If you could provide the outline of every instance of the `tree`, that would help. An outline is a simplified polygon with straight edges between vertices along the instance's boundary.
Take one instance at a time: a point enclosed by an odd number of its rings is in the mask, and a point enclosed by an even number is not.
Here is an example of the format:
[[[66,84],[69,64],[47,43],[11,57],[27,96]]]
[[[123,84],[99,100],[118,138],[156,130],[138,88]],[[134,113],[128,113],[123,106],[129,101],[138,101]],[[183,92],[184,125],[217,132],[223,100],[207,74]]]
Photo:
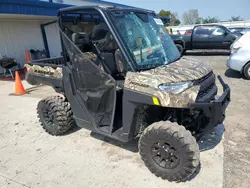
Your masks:
[[[171,13],[170,11],[166,10],[161,10],[158,15],[162,17],[170,17]]]
[[[199,13],[197,9],[191,9],[188,11],[183,13],[182,18],[183,24],[188,25],[198,24],[202,21],[201,20],[199,16]]]
[[[243,21],[244,19],[242,17],[238,16],[232,16],[230,20],[229,18],[229,21]]]
[[[162,17],[166,17],[170,18],[170,23],[168,24],[164,24],[167,25],[176,26],[180,24],[180,20],[178,18],[178,14],[175,12],[171,13],[170,11],[166,10],[161,10],[158,15]]]
[[[204,18],[201,18],[201,22],[204,24],[209,23],[216,23],[221,21],[216,17],[210,17],[209,15],[209,17],[202,19]]]
[[[170,25],[173,26],[181,25],[179,24],[181,23],[180,20],[178,18],[178,14],[176,12],[172,12],[174,13],[171,13],[170,21]]]

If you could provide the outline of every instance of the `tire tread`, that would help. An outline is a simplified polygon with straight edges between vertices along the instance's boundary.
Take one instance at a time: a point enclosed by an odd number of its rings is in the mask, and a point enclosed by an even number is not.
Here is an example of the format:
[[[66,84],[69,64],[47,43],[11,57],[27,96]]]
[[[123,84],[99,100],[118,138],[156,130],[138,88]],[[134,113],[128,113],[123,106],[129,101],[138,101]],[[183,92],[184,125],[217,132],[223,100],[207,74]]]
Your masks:
[[[199,147],[197,143],[195,138],[191,135],[190,131],[186,130],[185,127],[184,127],[172,122],[168,122],[160,121],[161,122],[156,122],[146,128],[142,134],[139,141],[139,150],[141,157],[148,169],[158,177],[161,177],[162,179],[166,179],[170,181],[177,181],[175,182],[185,181],[194,173],[199,164]],[[161,168],[156,168],[149,159],[147,153],[145,153],[145,147],[149,147],[147,143],[147,139],[151,136],[152,138],[156,132],[163,132],[171,136],[170,137],[170,141],[174,136],[182,146],[181,148],[184,149],[187,154],[186,157],[188,157],[187,161],[189,161],[183,166],[182,171],[178,171],[174,173],[164,173],[159,169]]]
[[[71,110],[69,102],[68,101],[67,102],[65,97],[58,95],[54,95],[56,96],[50,96],[41,100],[38,104],[37,108],[37,112],[39,120],[40,123],[44,130],[51,135],[55,136],[60,135],[64,133],[70,129],[74,124],[73,114]],[[42,121],[41,114],[42,108],[44,105],[53,111],[56,116],[56,122],[57,130],[54,132],[53,132],[46,128],[46,127]]]

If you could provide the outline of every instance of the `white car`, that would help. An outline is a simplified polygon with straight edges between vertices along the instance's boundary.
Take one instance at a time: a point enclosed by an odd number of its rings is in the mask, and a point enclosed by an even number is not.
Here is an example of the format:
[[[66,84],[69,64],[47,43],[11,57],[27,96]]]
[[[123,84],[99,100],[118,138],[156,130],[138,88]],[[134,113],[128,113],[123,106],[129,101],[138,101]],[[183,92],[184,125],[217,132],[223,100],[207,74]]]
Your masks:
[[[229,57],[228,56],[227,64],[228,68],[238,71],[244,75],[247,79],[250,79],[250,32],[246,32],[244,35],[235,40],[235,41],[231,46],[231,53]]]

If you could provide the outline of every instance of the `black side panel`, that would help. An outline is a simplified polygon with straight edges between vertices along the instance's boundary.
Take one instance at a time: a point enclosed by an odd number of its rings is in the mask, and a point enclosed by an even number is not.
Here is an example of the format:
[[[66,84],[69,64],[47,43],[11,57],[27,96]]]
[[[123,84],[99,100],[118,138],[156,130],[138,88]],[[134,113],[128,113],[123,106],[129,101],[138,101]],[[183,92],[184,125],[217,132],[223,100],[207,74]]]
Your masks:
[[[124,89],[123,99],[124,101],[128,101],[130,102],[144,104],[153,105],[152,95],[150,95],[146,93],[139,92],[132,90],[128,89]]]
[[[80,121],[76,121],[78,126],[80,127],[84,127],[86,125],[82,125],[86,123],[90,124],[90,119],[87,113],[86,114],[86,109],[82,108],[82,107],[79,103],[76,97],[75,98],[76,91],[74,83],[73,83],[71,71],[68,67],[65,67],[65,69],[63,69],[63,76],[64,74],[63,80],[63,84],[65,88],[67,88],[64,93],[71,105],[72,110],[74,115],[75,120],[79,120]]]
[[[128,141],[129,140],[133,138],[133,134],[134,128],[133,121],[136,109],[137,106],[143,104],[150,105],[154,105],[153,103],[152,96],[144,93],[135,92],[135,91],[127,89],[124,89],[123,98],[123,136],[126,136]]]
[[[69,75],[67,79],[71,79],[72,81],[71,85],[75,85],[73,87],[74,93],[69,93],[65,96],[67,96],[68,100],[77,101],[75,104],[71,105],[73,111],[78,111],[80,107],[83,109],[96,129],[102,126],[108,126],[113,125],[114,114],[116,97],[115,80],[100,69],[98,66],[99,61],[96,55],[90,52],[83,53],[61,30],[62,41],[63,39],[63,44],[67,52],[67,55],[70,61],[67,64],[68,73],[73,75]],[[68,98],[68,94],[74,96]],[[81,118],[80,113],[77,117]],[[66,86],[64,85],[67,91]]]
[[[40,84],[47,85],[51,86],[56,89],[57,88],[61,90],[62,90],[62,79],[58,78],[52,78],[40,75],[34,75],[28,74],[30,75],[26,76],[26,80],[29,84],[34,85],[38,85]]]

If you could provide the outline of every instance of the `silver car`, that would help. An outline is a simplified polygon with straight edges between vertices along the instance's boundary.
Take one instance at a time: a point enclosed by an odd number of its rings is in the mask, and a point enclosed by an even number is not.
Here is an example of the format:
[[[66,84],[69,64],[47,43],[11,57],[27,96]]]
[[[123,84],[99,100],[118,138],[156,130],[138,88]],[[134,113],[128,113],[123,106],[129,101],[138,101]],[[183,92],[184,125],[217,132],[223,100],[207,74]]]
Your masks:
[[[235,41],[231,46],[231,53],[227,60],[227,64],[228,68],[238,71],[244,75],[247,79],[250,79],[250,32],[248,32],[246,33]]]

